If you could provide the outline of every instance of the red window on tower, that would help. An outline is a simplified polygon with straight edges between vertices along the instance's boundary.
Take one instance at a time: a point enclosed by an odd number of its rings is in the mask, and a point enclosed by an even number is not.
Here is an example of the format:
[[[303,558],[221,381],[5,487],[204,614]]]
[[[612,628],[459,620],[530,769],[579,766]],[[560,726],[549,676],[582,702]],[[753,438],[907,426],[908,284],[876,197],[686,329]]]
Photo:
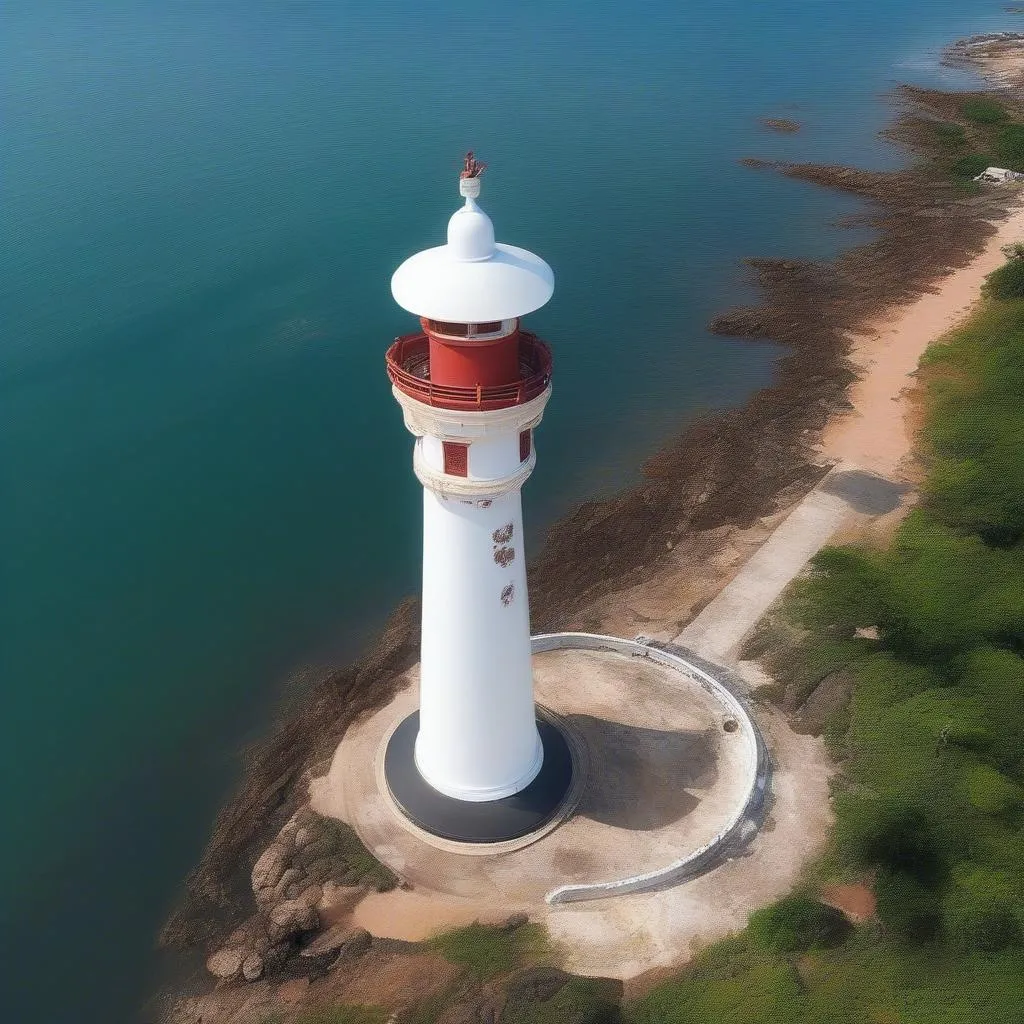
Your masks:
[[[468,445],[464,443],[447,441],[442,441],[443,451],[444,473],[451,476],[468,477]]]
[[[528,429],[521,432],[519,436],[519,450],[521,462],[527,461],[531,453],[532,435],[532,431]]]

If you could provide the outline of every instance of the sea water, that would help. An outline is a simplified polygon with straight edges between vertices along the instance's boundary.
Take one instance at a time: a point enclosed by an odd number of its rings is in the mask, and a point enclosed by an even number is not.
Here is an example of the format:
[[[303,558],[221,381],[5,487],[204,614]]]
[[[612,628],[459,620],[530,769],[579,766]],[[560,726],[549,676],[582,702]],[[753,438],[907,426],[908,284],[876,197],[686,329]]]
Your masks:
[[[416,326],[389,298],[389,274],[410,252],[442,241],[462,152],[471,147],[489,164],[482,198],[501,239],[536,250],[556,269],[555,301],[528,320],[556,353],[556,391],[537,439],[539,467],[524,496],[532,537],[574,502],[634,480],[641,457],[695,414],[737,403],[771,379],[776,347],[709,337],[703,327],[715,310],[754,298],[742,256],[824,257],[864,237],[829,225],[858,207],[849,199],[737,164],[747,155],[889,166],[901,158],[874,136],[889,114],[884,94],[902,79],[945,84],[963,79],[937,67],[938,49],[959,35],[1015,26],[1000,0],[825,0],[455,3],[100,1],[88,4],[11,0],[3,16],[0,304],[0,431],[2,574],[0,1017],[15,1024],[129,1022],[154,979],[154,939],[239,772],[238,750],[267,728],[289,673],[305,663],[349,659],[418,580],[420,511],[408,437],[384,376],[383,353],[391,338]],[[805,125],[798,135],[773,135],[758,124],[761,115],[793,118]]]

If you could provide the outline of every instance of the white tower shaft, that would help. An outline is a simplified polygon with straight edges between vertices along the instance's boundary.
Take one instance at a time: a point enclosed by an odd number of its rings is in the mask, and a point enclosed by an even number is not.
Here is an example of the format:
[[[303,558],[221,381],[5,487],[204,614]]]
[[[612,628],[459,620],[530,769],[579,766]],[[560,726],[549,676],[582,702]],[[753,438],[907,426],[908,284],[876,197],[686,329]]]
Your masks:
[[[520,489],[536,464],[532,446],[524,459],[520,436],[539,422],[551,388],[524,405],[486,412],[451,411],[428,407],[395,389],[395,394],[405,411],[406,424],[417,437],[413,466],[424,487],[424,532],[420,707],[420,727],[415,750],[416,767],[432,788],[455,799],[480,802],[499,799],[524,789],[542,768],[543,752],[535,721],[528,600]],[[458,478],[444,472],[444,442],[467,445],[467,476]]]

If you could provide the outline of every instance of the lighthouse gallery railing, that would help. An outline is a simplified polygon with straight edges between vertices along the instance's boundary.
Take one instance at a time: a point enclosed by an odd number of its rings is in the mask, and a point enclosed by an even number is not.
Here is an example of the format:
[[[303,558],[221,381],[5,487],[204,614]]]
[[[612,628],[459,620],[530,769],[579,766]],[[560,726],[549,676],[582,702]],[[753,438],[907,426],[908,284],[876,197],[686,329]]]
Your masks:
[[[525,403],[542,394],[551,381],[552,359],[549,347],[533,334],[521,331],[519,341],[520,381],[507,385],[466,387],[435,384],[429,378],[429,341],[425,333],[410,334],[398,338],[387,350],[386,359],[388,376],[394,385],[405,394],[426,404],[449,409],[486,410],[509,407]]]

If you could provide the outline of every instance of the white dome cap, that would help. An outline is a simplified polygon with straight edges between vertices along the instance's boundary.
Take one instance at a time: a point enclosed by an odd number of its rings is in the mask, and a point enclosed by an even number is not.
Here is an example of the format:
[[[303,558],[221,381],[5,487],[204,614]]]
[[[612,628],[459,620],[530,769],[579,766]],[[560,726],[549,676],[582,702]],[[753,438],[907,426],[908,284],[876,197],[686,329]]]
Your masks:
[[[418,316],[433,320],[463,323],[480,323],[520,317],[543,306],[553,294],[554,278],[551,268],[540,258],[526,250],[495,241],[492,222],[475,201],[480,189],[480,177],[460,178],[460,192],[466,199],[466,204],[452,216],[448,224],[447,244],[420,252],[406,260],[393,275],[391,284],[393,297],[400,306]]]

